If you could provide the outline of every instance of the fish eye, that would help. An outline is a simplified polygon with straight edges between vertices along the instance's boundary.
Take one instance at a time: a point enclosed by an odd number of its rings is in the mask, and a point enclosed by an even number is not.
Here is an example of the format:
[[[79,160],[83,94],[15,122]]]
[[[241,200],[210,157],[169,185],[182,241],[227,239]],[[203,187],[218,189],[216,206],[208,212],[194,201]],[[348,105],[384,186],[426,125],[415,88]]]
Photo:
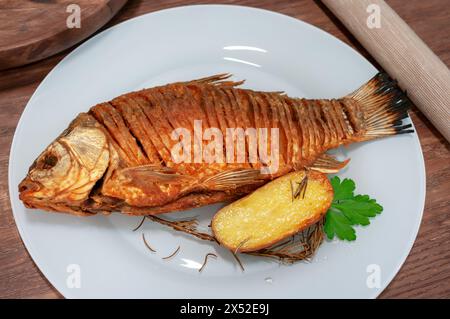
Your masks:
[[[58,157],[51,153],[47,154],[44,155],[44,156],[39,162],[37,167],[40,169],[44,169],[45,170],[53,168],[57,163],[58,161]]]

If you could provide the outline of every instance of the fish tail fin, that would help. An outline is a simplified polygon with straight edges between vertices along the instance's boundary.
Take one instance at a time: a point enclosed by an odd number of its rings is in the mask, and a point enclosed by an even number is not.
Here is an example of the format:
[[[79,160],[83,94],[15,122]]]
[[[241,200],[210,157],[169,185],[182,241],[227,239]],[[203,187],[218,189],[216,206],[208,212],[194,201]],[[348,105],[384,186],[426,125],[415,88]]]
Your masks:
[[[362,134],[358,137],[363,140],[368,140],[385,136],[409,133],[414,132],[411,124],[403,125],[403,119],[408,116],[407,110],[411,107],[411,103],[405,92],[404,92],[397,86],[397,82],[393,80],[385,73],[380,72],[376,75],[364,85],[346,97],[356,101],[358,105],[357,108],[362,111],[363,120],[359,132]]]

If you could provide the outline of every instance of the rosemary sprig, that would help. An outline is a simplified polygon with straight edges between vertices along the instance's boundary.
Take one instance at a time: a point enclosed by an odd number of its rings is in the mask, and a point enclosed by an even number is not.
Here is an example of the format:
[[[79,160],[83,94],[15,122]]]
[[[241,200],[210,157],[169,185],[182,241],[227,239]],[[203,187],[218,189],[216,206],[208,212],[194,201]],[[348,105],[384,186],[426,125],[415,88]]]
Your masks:
[[[296,190],[294,191],[292,180],[290,183],[291,187],[292,198],[292,201],[300,197],[303,199],[304,199],[306,192],[308,181],[308,177],[306,173],[304,177],[301,181],[302,182],[296,182],[296,183],[298,186]]]
[[[307,260],[312,257],[322,242],[323,240],[323,219],[290,239],[267,248],[252,252],[243,252],[243,254],[273,258],[285,263],[292,263],[303,260]],[[175,230],[183,232],[203,240],[213,241],[220,245],[213,235],[197,231],[195,226],[199,223],[196,219],[172,221],[151,215],[146,217],[155,222],[162,224]],[[242,263],[234,252],[230,251],[238,263],[242,270],[244,270]]]
[[[147,215],[146,217],[151,220],[167,226],[172,228],[175,230],[187,233],[200,239],[204,240],[213,241],[217,242],[213,236],[209,234],[200,232],[196,230],[196,226],[198,225],[198,221],[195,219],[176,221],[171,221],[152,215]]]
[[[295,238],[285,241],[280,244],[253,252],[246,252],[246,254],[265,257],[275,258],[285,263],[293,263],[302,260],[307,260],[312,257],[319,247],[323,240],[323,218],[322,220],[296,235]]]

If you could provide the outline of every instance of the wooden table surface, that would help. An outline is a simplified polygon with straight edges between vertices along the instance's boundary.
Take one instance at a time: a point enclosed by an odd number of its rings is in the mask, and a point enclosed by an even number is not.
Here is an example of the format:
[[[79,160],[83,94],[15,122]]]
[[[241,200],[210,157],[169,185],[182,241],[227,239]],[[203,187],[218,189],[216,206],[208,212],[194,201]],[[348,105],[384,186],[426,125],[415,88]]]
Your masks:
[[[425,159],[427,182],[427,192],[424,216],[417,239],[411,252],[401,270],[385,291],[381,294],[381,298],[450,298],[450,148],[447,142],[417,110],[413,108],[411,115],[419,135]],[[8,195],[7,169],[10,146],[17,122],[28,100],[39,84],[48,73],[72,48],[58,55],[25,67],[0,72],[0,298],[61,298],[60,294],[51,286],[32,261],[21,240],[14,221]],[[448,0],[389,0],[387,1],[446,64],[450,66],[450,10],[448,10]],[[241,1],[222,1],[221,3],[245,5],[272,10],[300,19],[323,29],[356,48],[374,63],[369,55],[328,11],[318,2],[310,0],[283,1],[263,0],[243,0]],[[198,3],[209,3],[204,1],[164,0],[131,1],[107,24],[106,28],[120,22],[145,13],[177,6]]]

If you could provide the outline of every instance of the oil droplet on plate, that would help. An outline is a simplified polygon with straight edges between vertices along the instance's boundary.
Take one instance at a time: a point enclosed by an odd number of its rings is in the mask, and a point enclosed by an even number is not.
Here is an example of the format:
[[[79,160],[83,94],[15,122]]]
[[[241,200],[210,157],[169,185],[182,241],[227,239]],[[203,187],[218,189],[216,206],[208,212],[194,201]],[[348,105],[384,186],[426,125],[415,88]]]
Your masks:
[[[273,283],[273,281],[272,277],[267,277],[264,279],[266,283],[271,284]]]

